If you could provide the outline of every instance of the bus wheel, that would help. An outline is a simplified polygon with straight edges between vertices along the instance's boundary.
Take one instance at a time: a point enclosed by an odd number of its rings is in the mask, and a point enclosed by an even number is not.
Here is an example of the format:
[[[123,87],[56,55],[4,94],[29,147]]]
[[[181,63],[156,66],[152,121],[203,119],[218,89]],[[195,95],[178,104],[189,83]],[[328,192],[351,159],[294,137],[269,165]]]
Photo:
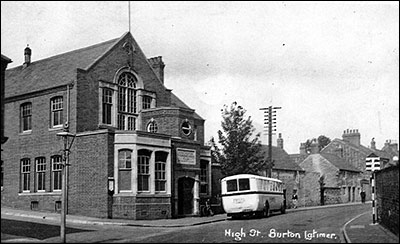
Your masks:
[[[281,214],[285,214],[286,211],[285,204],[282,204],[281,207]]]

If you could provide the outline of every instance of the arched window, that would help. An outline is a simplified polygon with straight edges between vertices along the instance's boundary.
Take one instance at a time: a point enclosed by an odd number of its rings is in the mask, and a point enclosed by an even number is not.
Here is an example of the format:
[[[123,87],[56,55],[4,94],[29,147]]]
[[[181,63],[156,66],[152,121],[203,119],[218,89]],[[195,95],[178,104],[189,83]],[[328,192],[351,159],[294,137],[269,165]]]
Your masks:
[[[63,124],[63,97],[59,96],[60,97],[55,97],[50,100],[51,118],[51,127],[62,126]]]
[[[147,127],[147,131],[152,133],[156,133],[158,130],[158,128],[157,123],[153,120],[152,120],[148,123]]]
[[[118,129],[123,130],[136,130],[137,106],[137,80],[135,76],[131,73],[127,72],[122,72],[118,78]]]

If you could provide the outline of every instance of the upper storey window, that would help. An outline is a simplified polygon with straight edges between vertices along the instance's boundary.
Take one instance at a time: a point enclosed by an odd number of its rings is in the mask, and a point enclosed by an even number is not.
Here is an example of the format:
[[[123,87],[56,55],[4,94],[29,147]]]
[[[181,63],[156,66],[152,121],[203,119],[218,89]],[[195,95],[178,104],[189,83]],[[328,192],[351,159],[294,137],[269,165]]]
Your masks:
[[[132,74],[128,72],[122,72],[118,78],[118,129],[123,130],[136,130],[137,112],[137,81],[136,77]]]
[[[188,121],[184,121],[182,124],[181,128],[183,133],[185,134],[183,135],[189,136],[191,134],[192,130],[192,128],[189,122]]]
[[[143,109],[147,109],[151,108],[152,97],[150,96],[143,96],[143,102],[142,100],[143,108]]]
[[[25,103],[21,105],[20,113],[21,123],[21,131],[23,132],[32,130],[32,103]]]
[[[50,100],[51,116],[51,127],[62,126],[63,122],[63,97],[55,97]]]

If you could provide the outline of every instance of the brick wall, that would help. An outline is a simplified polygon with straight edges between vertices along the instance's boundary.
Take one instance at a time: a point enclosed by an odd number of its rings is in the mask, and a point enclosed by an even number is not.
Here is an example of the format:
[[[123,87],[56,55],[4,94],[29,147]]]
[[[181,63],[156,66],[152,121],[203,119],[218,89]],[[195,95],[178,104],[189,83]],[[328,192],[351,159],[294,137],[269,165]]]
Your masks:
[[[75,140],[72,150],[70,161],[71,161],[69,183],[69,200],[68,213],[80,215],[105,218],[109,217],[108,194],[108,177],[112,174],[113,164],[113,137],[106,131],[92,133],[78,135]]]
[[[66,102],[66,86],[61,89],[56,89],[49,93],[49,92],[27,97],[17,101],[10,101],[5,104],[5,131],[6,135],[9,139],[6,144],[2,145],[1,157],[4,162],[4,186],[1,195],[1,200],[2,206],[24,209],[31,209],[31,201],[38,202],[37,210],[51,211],[55,211],[55,202],[61,200],[61,193],[51,191],[51,156],[62,154],[63,142],[61,138],[55,135],[63,130],[50,128],[50,98],[57,96],[62,96]],[[32,131],[28,133],[20,133],[20,105],[26,102],[32,102]],[[45,182],[45,192],[41,193],[35,191],[35,158],[44,157],[46,161]],[[20,166],[22,158],[29,158],[31,163],[30,184],[30,193],[21,193],[20,172]],[[66,118],[66,109],[64,109],[64,118]]]
[[[114,196],[113,203],[113,218],[128,219],[140,220],[143,219],[160,219],[171,218],[171,200],[170,196],[153,196],[155,195],[147,196],[138,196]]]
[[[399,166],[394,166],[378,171],[376,174],[376,192],[377,218],[379,223],[383,225],[394,233],[398,236],[399,234]]]

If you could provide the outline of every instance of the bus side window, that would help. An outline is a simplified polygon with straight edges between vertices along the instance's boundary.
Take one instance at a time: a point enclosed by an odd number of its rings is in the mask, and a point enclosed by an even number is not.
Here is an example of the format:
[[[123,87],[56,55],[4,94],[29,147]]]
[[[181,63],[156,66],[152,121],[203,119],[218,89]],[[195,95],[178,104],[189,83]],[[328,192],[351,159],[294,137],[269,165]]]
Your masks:
[[[239,179],[239,191],[246,190],[250,190],[250,186],[249,179],[247,178],[243,179]]]

